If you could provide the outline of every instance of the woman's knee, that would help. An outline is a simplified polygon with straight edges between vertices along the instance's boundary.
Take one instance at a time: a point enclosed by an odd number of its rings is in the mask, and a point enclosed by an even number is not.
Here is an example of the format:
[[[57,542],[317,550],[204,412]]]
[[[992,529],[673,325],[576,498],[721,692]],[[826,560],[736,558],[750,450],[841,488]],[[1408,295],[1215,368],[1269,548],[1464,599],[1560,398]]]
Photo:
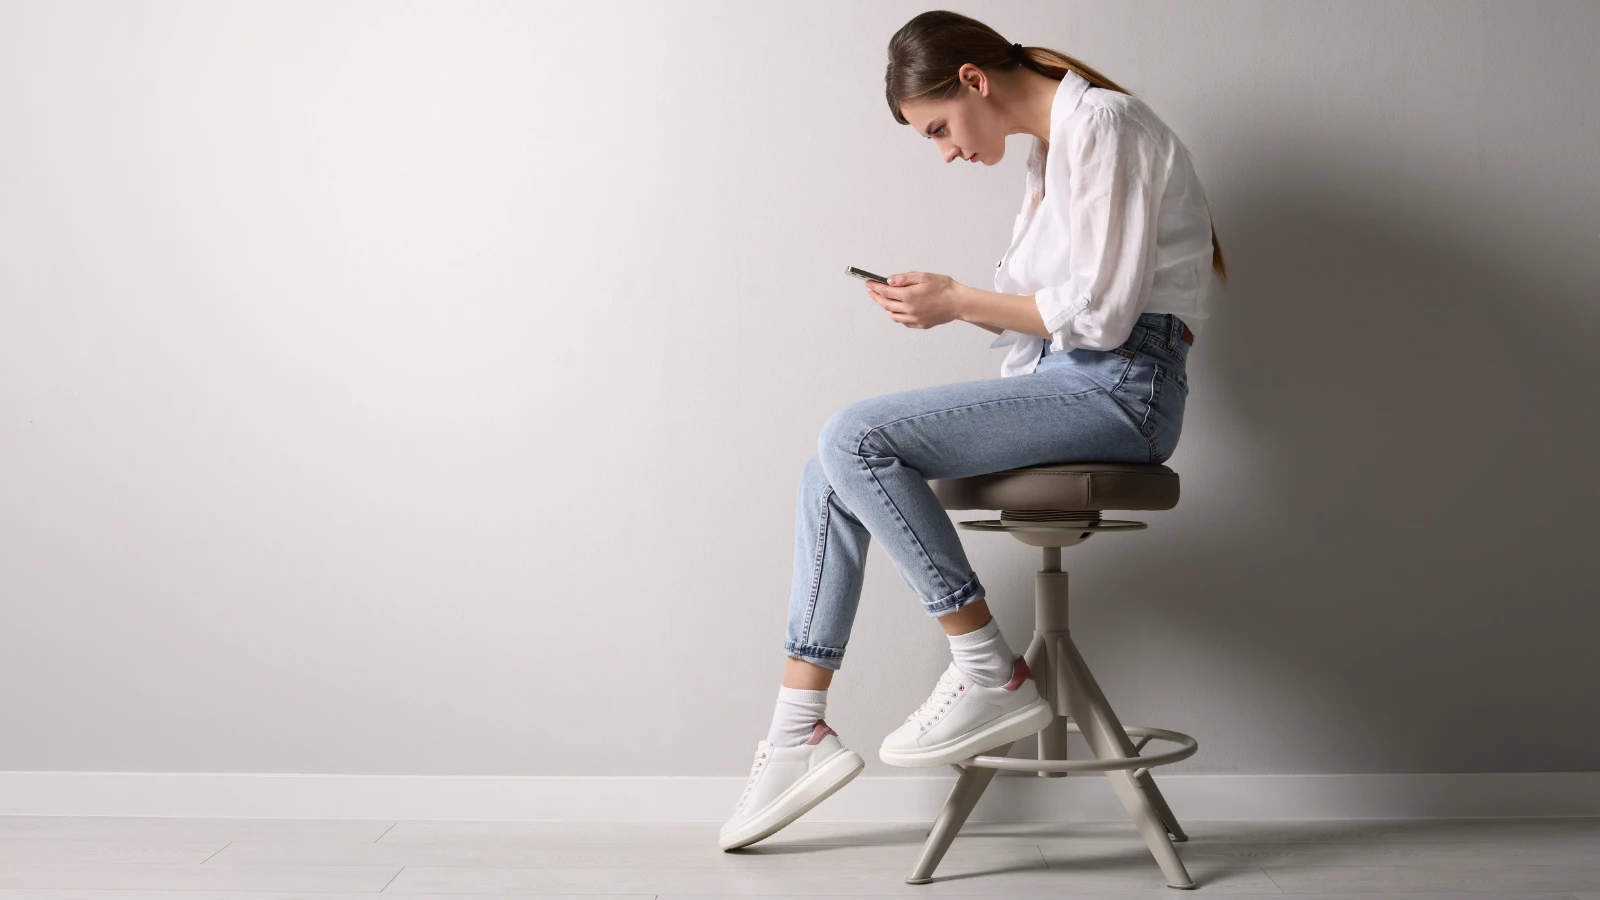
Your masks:
[[[819,460],[825,467],[830,459],[859,455],[864,438],[880,424],[881,413],[875,409],[875,403],[870,399],[851,403],[835,411],[825,422],[819,432],[817,449]]]
[[[802,498],[813,498],[819,496],[828,486],[828,480],[827,475],[818,456],[811,456],[803,466],[799,481],[799,488]]]

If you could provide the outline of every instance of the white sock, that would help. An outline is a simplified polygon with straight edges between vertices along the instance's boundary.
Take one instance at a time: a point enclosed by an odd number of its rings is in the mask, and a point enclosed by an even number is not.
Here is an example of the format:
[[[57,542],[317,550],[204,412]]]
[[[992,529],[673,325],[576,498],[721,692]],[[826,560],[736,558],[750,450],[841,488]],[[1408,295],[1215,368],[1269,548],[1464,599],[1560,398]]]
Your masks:
[[[796,746],[803,743],[811,737],[816,722],[824,717],[827,691],[798,689],[780,685],[778,697],[767,740],[780,747]]]
[[[992,687],[1004,685],[1011,680],[1013,672],[1013,654],[1000,631],[997,620],[992,617],[985,625],[973,631],[958,635],[947,635],[957,668],[981,685]]]

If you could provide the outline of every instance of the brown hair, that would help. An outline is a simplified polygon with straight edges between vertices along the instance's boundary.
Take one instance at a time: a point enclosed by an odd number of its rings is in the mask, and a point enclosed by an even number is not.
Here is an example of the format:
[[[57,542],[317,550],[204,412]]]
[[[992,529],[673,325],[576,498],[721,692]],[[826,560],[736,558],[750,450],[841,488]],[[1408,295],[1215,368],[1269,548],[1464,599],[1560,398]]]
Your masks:
[[[1012,43],[984,23],[953,11],[937,10],[920,13],[899,29],[890,39],[885,80],[887,101],[894,119],[901,124],[910,124],[900,109],[905,102],[939,102],[956,98],[963,88],[957,74],[963,64],[970,63],[986,71],[1003,70],[1024,66],[1059,82],[1069,70],[1086,79],[1093,87],[1134,95],[1094,69],[1068,55],[1049,48],[1025,46],[1019,58]],[[1219,279],[1226,283],[1226,266],[1212,220],[1212,266]]]

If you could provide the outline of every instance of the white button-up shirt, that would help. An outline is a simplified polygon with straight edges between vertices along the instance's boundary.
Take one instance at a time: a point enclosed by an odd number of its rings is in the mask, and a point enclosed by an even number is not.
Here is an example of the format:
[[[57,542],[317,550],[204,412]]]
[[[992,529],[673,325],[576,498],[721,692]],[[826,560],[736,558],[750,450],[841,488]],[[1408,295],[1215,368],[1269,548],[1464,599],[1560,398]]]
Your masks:
[[[1197,336],[1222,288],[1212,269],[1210,213],[1188,153],[1170,129],[1137,97],[1091,86],[1085,78],[1069,70],[1059,84],[1052,104],[1048,153],[1036,138],[1027,166],[1027,183],[1022,212],[1017,216],[1009,249],[997,266],[994,283],[997,293],[1031,294],[1052,337],[1052,353],[1084,347],[1109,351],[1127,340],[1140,313],[1175,313]],[[1032,373],[1043,349],[1044,339],[1007,328],[989,346],[1009,348],[1001,376]]]

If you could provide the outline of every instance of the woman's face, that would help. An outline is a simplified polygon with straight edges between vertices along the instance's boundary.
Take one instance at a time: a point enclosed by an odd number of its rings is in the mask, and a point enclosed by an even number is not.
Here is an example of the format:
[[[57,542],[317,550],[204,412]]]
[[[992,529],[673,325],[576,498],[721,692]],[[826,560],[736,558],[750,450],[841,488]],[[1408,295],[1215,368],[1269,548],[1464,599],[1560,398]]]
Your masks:
[[[909,102],[901,105],[901,113],[917,131],[936,144],[946,163],[962,159],[994,166],[1003,159],[1007,131],[1000,119],[1000,107],[994,101],[992,92],[995,82],[976,66],[968,64],[963,66],[959,74],[963,84],[962,92],[953,99],[936,102]]]

